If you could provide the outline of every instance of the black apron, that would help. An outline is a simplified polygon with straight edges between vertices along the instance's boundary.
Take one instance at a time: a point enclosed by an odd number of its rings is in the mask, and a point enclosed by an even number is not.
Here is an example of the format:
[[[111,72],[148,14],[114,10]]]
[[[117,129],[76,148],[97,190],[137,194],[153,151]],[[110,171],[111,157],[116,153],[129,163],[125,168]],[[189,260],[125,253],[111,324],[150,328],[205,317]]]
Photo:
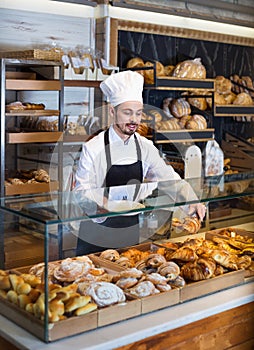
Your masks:
[[[76,255],[82,255],[102,251],[109,248],[119,248],[134,245],[139,243],[139,226],[138,215],[124,216],[119,215],[107,218],[103,223],[96,223],[90,220],[84,221],[81,222],[79,232]],[[141,157],[141,150],[136,136],[134,133],[137,155],[137,160],[135,163],[124,165],[112,165],[111,158],[109,140],[109,130],[107,129],[104,135],[104,142],[106,155],[107,169],[104,185],[105,189],[104,194],[107,198],[111,186],[123,186],[129,183],[137,183],[133,201],[135,201],[139,188],[138,184],[142,183],[143,179],[143,171]]]

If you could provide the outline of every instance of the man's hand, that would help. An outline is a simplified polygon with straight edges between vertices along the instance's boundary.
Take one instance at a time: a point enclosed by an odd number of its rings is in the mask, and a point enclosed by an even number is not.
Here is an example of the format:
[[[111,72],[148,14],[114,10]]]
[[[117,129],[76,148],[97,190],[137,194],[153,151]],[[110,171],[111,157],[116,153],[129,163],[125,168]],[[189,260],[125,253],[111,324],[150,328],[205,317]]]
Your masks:
[[[203,221],[204,218],[206,213],[206,206],[204,204],[200,203],[195,203],[197,204],[192,204],[189,206],[189,210],[188,213],[190,216],[194,214],[197,214],[200,220]]]

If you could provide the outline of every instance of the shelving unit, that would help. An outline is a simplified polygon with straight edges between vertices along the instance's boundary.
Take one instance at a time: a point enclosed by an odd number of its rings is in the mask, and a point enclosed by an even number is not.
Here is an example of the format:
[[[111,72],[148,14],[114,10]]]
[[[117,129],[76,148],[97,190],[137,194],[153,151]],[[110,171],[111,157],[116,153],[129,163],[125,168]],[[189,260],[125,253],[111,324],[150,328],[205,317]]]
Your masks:
[[[61,147],[63,124],[63,68],[61,62],[56,62],[40,60],[8,59],[3,58],[0,63],[1,65],[1,139],[1,187],[0,192],[2,196],[9,194],[20,194],[16,191],[20,188],[21,193],[37,193],[41,191],[49,191],[52,184],[38,184],[38,188],[35,184],[29,184],[11,189],[11,185],[5,188],[6,150],[6,145],[13,144],[16,148],[16,154],[18,158],[17,148],[19,144],[48,143],[56,143]],[[5,108],[8,91],[12,91],[18,101],[19,92],[26,91],[56,91],[58,94],[57,109],[31,110],[12,110],[7,112]],[[53,115],[58,117],[58,130],[49,132],[45,131],[41,132],[33,130],[27,130],[17,127],[6,130],[7,119],[9,122],[11,118],[16,118],[14,124],[17,125],[17,118],[28,117],[32,118],[41,117],[50,117]],[[48,80],[36,79],[36,73],[33,72],[33,68],[39,67],[56,67],[58,70],[58,79]],[[52,186],[55,189],[61,188],[62,176],[61,171],[62,155],[59,147],[58,158],[58,185],[56,181]],[[30,162],[34,162],[33,158]]]
[[[0,193],[1,197],[8,196],[15,196],[45,193],[61,190],[63,178],[62,169],[63,160],[62,156],[63,124],[63,67],[60,61],[54,61],[31,59],[0,58],[0,72],[1,96],[0,115],[1,119],[0,130],[1,139],[0,156],[1,169],[0,172]],[[50,145],[57,148],[57,164],[54,164],[57,172],[57,179],[53,180],[51,179],[49,183],[45,182],[14,184],[5,183],[6,177],[11,177],[8,173],[14,174],[18,170],[18,161],[25,161],[32,164],[31,167],[36,169],[41,160],[37,157],[22,157],[19,150],[21,144],[27,144],[32,148],[39,143],[42,147],[46,147]],[[49,95],[55,92],[57,98],[52,102],[56,107],[41,110],[37,109],[33,109],[7,110],[5,106],[9,103],[15,101],[24,101],[21,96],[23,92],[30,93],[31,97],[38,92],[44,92],[48,92]],[[46,117],[51,118],[53,115],[57,120],[57,126],[56,131],[37,131],[33,129],[22,128],[21,120],[25,117],[33,118]],[[18,238],[22,233],[18,230],[16,233],[15,223],[2,215],[0,219],[0,230],[1,234],[0,245],[0,263],[3,267],[5,263],[5,254],[3,254],[5,247],[6,224],[10,229],[13,225],[14,231],[13,235]],[[38,77],[34,70],[39,67],[56,68],[58,73],[57,78],[53,79],[45,79]],[[62,242],[62,229],[60,224],[57,239],[60,253]],[[27,238],[33,240],[33,231],[31,226]],[[44,160],[43,163],[49,165],[51,163]],[[10,168],[5,168],[8,161]],[[11,157],[13,157],[13,161],[9,162]]]

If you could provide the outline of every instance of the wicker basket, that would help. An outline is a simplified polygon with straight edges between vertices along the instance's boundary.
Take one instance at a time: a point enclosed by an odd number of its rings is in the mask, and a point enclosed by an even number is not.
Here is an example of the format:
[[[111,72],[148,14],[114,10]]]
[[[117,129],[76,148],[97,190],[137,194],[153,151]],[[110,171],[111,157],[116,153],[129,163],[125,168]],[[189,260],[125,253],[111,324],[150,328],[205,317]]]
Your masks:
[[[34,59],[52,61],[61,61],[61,60],[63,53],[59,50],[60,51],[50,50],[33,49],[29,50],[19,51],[0,52],[0,58],[5,58],[26,59]]]

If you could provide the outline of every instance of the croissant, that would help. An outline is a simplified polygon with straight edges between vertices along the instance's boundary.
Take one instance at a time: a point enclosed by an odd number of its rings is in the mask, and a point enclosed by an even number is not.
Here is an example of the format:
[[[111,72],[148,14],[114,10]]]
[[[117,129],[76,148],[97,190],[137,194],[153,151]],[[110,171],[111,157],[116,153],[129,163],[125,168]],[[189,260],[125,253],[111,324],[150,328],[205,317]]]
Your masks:
[[[251,257],[247,255],[244,255],[240,257],[237,260],[237,265],[239,269],[247,269],[251,266],[252,262],[252,261]]]
[[[234,255],[222,250],[213,250],[215,251],[211,251],[211,256],[215,261],[217,263],[229,269],[234,270],[238,270],[237,261],[237,256]]]
[[[39,182],[44,182],[48,183],[50,182],[50,178],[49,175],[46,170],[42,169],[40,169],[33,172],[33,174],[34,178]]]
[[[194,250],[190,247],[186,246],[183,246],[171,254],[171,259],[174,260],[179,260],[188,262],[193,261],[195,261],[198,257]]]
[[[201,258],[196,261],[185,264],[181,269],[181,276],[185,279],[192,281],[196,281],[208,279],[212,277],[213,276],[216,269],[216,265],[214,261],[211,260],[213,259],[207,259]]]

